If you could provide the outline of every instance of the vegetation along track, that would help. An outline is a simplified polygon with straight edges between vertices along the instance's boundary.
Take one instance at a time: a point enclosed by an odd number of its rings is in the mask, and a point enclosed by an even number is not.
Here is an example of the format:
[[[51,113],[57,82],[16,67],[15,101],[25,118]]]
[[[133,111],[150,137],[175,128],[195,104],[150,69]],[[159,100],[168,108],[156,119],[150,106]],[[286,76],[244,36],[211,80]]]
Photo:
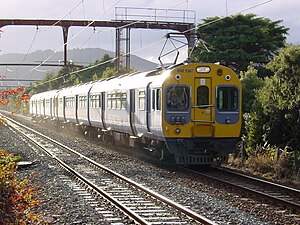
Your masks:
[[[89,201],[107,222],[126,224],[134,222],[140,224],[215,224],[214,222],[192,211],[187,208],[172,201],[159,194],[154,192],[147,188],[121,175],[75,151],[44,135],[13,120],[7,118],[9,126],[26,137],[31,142],[40,148],[55,160],[59,165],[72,179],[72,186],[81,191],[82,195],[88,195]]]
[[[300,190],[271,182],[251,176],[250,176],[233,171],[232,170],[220,167],[212,167],[209,169],[204,171],[200,171],[197,169],[190,170],[192,169],[182,168],[184,169],[206,178],[216,181],[231,187],[236,188],[244,193],[247,193],[255,196],[259,196],[263,200],[267,200],[273,203],[275,203],[283,207],[287,207],[292,210],[296,212],[300,213]]]

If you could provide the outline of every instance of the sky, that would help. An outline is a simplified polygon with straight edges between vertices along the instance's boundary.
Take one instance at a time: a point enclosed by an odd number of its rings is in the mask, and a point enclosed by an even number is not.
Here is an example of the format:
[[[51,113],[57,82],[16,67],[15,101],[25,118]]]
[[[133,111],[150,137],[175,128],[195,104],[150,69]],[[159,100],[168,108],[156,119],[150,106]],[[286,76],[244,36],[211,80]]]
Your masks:
[[[123,7],[164,9],[156,11],[156,16],[161,16],[170,21],[169,17],[175,16],[171,12],[173,10],[190,10],[195,12],[195,23],[201,23],[201,19],[214,16],[225,17],[241,12],[244,14],[253,13],[260,17],[270,18],[272,20],[282,20],[282,25],[290,29],[287,38],[287,43],[300,44],[300,20],[299,16],[300,0],[207,0],[171,0],[167,1],[157,0],[8,0],[1,0],[1,8],[0,19],[51,19],[58,20],[62,19],[83,20],[112,20],[116,19],[116,13],[120,13]],[[11,26],[0,27],[0,55],[11,53],[28,53],[43,50],[50,49],[54,51],[63,51],[63,45],[62,32],[60,27]],[[111,28],[106,28],[74,27],[69,29],[68,49],[81,48],[93,48],[97,47],[112,51],[115,51],[115,29]],[[131,53],[152,61],[156,62],[165,40],[164,35],[169,31],[163,30],[148,30],[136,29],[131,31]],[[142,14],[153,17],[155,10],[148,10],[146,14],[136,9],[128,14]],[[183,11],[177,11],[176,16],[183,17]],[[186,49],[183,48],[181,56],[186,57]],[[135,19],[143,19],[142,16]],[[189,15],[194,15],[191,11]],[[51,57],[47,60],[51,61]]]

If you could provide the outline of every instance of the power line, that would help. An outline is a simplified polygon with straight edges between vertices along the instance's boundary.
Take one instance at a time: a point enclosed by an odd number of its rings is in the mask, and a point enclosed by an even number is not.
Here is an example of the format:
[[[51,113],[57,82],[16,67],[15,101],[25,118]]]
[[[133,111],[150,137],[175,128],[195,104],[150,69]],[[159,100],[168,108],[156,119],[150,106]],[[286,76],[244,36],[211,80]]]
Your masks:
[[[57,54],[57,51],[63,47],[68,44],[74,39],[82,32],[87,28],[91,26],[95,21],[99,19],[99,17],[103,16],[103,15],[114,7],[122,1],[123,0],[119,0],[119,1],[110,7],[107,11],[100,15],[95,19],[90,22],[75,35],[69,40],[60,47],[58,48],[49,56],[40,64],[40,66],[48,61],[56,52]],[[31,70],[25,74],[23,75],[27,75],[28,73],[33,71],[33,69]],[[35,67],[38,68],[39,66]]]
[[[272,2],[274,0],[268,0],[266,1],[265,1],[250,7],[237,12],[231,14],[231,15],[217,19],[208,23],[202,25],[197,28],[197,27],[190,29],[187,30],[181,33],[186,33],[208,25],[215,23],[224,19],[241,13],[259,7],[268,3]],[[62,78],[75,73],[79,73],[96,67],[102,65],[106,64],[106,63],[114,61],[117,58],[115,57],[111,59],[100,63],[95,65],[90,66],[76,71],[66,74],[63,75],[54,79],[46,81],[42,83],[35,85],[34,86],[42,85]],[[149,45],[142,48],[136,49],[135,51],[131,51],[130,53],[127,54],[130,54],[134,52],[140,51],[144,49],[152,46],[163,41],[164,40],[160,40],[160,41],[150,44]],[[120,27],[123,28],[124,26]]]

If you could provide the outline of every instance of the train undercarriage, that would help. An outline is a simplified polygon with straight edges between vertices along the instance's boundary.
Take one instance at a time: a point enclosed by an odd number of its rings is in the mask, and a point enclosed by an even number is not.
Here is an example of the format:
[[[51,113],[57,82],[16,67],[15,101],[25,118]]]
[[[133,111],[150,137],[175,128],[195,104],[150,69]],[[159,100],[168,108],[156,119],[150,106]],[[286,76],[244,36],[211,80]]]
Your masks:
[[[134,137],[124,133],[114,132],[110,130],[105,130],[93,127],[70,123],[63,123],[56,121],[48,121],[53,125],[60,130],[84,135],[90,138],[95,138],[105,143],[112,145],[117,145],[132,148],[136,150],[142,151],[162,161],[167,161],[179,165],[204,165],[219,164],[226,162],[230,153],[234,152],[236,144],[239,140],[236,138],[221,138],[217,139],[211,138],[186,138],[182,139],[174,138],[169,138],[165,140],[158,140],[145,137]],[[40,120],[40,122],[45,122],[45,120]]]

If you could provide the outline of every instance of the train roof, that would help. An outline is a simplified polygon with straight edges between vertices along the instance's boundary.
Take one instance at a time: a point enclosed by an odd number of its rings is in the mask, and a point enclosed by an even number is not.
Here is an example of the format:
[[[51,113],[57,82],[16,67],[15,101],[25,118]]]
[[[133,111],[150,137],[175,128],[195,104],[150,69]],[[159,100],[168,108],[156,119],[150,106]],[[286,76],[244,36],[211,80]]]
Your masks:
[[[50,98],[55,96],[59,91],[60,90],[50,90],[52,91],[48,91],[39,93],[32,95],[30,99],[31,101],[36,100],[40,100],[46,98],[44,97]]]
[[[122,90],[135,89],[142,88],[146,87],[149,82],[155,83],[158,86],[162,84],[165,79],[161,72],[160,72],[156,70],[152,70],[154,71],[142,72],[138,72],[127,74],[122,75],[120,76],[98,81],[93,85],[91,89],[91,93],[108,92],[106,91],[115,90]]]
[[[158,69],[146,72],[137,72],[129,73],[116,77],[110,77],[106,79],[95,81],[68,87],[62,89],[49,91],[36,94],[31,96],[31,100],[44,98],[45,95],[48,98],[52,98],[48,96],[53,96],[58,95],[59,97],[64,96],[71,96],[80,94],[84,94],[88,92],[94,93],[107,92],[111,90],[124,90],[133,89],[144,88],[151,82],[151,87],[161,87],[166,78],[169,74],[172,68],[165,70]],[[179,66],[178,64],[173,67]]]
[[[90,82],[88,83],[81,84],[74,86],[68,87],[60,90],[58,95],[59,97],[64,96],[71,96],[75,95],[86,94],[91,88],[95,82]]]

